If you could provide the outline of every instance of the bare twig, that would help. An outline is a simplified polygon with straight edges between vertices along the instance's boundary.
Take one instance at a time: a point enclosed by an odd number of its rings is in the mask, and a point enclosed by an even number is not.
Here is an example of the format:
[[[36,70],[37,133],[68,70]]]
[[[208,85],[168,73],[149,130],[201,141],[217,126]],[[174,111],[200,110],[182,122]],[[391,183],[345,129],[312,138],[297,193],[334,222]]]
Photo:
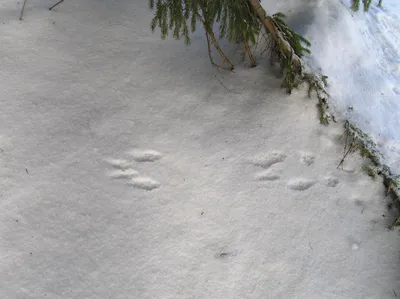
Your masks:
[[[49,8],[50,11],[57,6],[63,2],[65,1],[63,0],[58,1],[56,4],[55,4]]]
[[[22,20],[23,14],[27,0],[24,0],[21,10],[19,20]]]
[[[222,68],[221,66],[217,65],[214,61],[212,54],[211,44],[208,32],[207,33],[207,29],[205,32],[207,43],[209,59],[213,67]]]
[[[257,39],[254,50],[253,52],[256,53],[258,45],[259,45],[261,33],[262,27],[261,23],[259,29],[260,27],[259,35],[258,33]]]
[[[246,40],[245,38],[244,40],[245,52],[247,52],[248,55],[251,63],[251,67],[255,67],[256,65],[255,59],[253,54],[247,41]]]
[[[222,68],[221,67],[217,65],[214,61],[213,57],[212,56],[211,44],[209,36],[207,30],[205,32],[207,43],[209,59],[210,59],[210,63],[212,64],[213,68],[217,70],[218,72],[218,68]],[[224,88],[225,88],[228,92],[229,90],[217,76],[214,72],[214,76]]]
[[[340,166],[342,166],[345,160],[349,153],[353,152],[355,149],[355,139],[352,135],[351,138],[350,136],[351,140],[349,143],[348,140],[350,133],[346,130],[348,130],[346,127],[345,138],[345,142],[343,158],[342,158],[337,167],[338,170]]]
[[[223,52],[219,45],[217,40],[215,36],[213,31],[212,26],[209,22],[209,21],[204,18],[204,20],[200,14],[198,14],[199,18],[201,21],[208,37],[208,42],[211,40],[215,48],[218,52],[222,58],[225,64],[226,63],[231,71],[232,69],[233,71],[234,67],[233,64],[232,64]],[[204,16],[204,8],[205,7],[201,6],[200,7]]]

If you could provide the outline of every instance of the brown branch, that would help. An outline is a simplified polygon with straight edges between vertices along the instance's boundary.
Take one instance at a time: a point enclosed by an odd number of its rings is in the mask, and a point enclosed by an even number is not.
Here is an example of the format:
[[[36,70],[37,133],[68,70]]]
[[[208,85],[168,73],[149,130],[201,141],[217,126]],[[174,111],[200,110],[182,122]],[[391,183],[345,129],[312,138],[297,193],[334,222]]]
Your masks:
[[[226,56],[223,52],[219,45],[217,40],[212,29],[212,27],[209,23],[205,18],[203,19],[199,13],[198,16],[201,21],[206,32],[211,39],[212,42],[214,46],[220,55],[223,58],[224,64],[225,62],[228,66],[230,70],[233,70],[234,69],[233,65]],[[200,7],[200,8],[204,16],[204,8],[201,4]]]
[[[206,30],[205,33],[207,42],[207,46],[208,50],[209,59],[213,67],[221,68],[220,66],[215,63],[213,58],[212,53],[211,44],[208,32]]]
[[[251,67],[255,67],[256,65],[255,59],[249,45],[247,40],[244,37],[243,43],[244,41],[245,50],[247,53],[249,57],[251,63]]]
[[[214,61],[212,55],[211,43],[209,37],[207,30],[205,33],[207,42],[208,52],[209,58],[211,63],[214,68],[218,71],[218,68],[220,68]],[[229,90],[217,76],[214,72],[214,76],[224,88],[228,91],[230,91]]]
[[[301,65],[302,67],[301,59],[297,55],[293,53],[293,50],[289,43],[283,38],[282,34],[278,31],[273,22],[272,17],[268,16],[266,12],[258,0],[247,0],[250,6],[256,14],[260,21],[268,31],[279,46],[280,49],[283,55],[284,54],[286,58],[291,60],[296,70],[299,72],[301,71]]]

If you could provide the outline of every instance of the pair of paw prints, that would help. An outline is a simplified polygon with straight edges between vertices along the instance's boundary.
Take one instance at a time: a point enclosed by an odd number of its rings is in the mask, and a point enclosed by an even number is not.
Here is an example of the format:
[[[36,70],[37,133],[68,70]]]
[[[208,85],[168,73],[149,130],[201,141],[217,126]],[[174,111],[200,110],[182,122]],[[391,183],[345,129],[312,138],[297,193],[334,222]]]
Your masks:
[[[255,178],[258,181],[276,181],[281,180],[281,174],[273,169],[273,165],[285,162],[287,155],[282,152],[278,151],[273,151],[266,154],[257,157],[253,160],[253,164],[258,167],[265,169],[256,173]],[[286,184],[287,188],[292,190],[303,191],[308,189],[315,185],[318,182],[314,179],[303,177],[293,177],[288,180]],[[299,156],[298,163],[304,165],[308,167],[314,163],[315,159],[315,155],[311,153],[307,152],[299,152]],[[323,184],[329,187],[336,187],[340,181],[337,178],[330,176],[326,176],[321,179]],[[295,165],[296,169],[302,165]],[[293,167],[293,165],[288,165],[288,167]],[[308,173],[305,170],[304,173]]]
[[[136,188],[148,191],[155,189],[160,187],[160,183],[151,177],[145,176],[140,175],[139,171],[135,170],[133,167],[135,163],[154,162],[162,158],[162,153],[152,150],[145,150],[135,149],[128,152],[131,157],[132,161],[124,159],[108,159],[107,162],[114,170],[108,172],[108,176],[111,178],[121,180],[127,180],[130,185]]]

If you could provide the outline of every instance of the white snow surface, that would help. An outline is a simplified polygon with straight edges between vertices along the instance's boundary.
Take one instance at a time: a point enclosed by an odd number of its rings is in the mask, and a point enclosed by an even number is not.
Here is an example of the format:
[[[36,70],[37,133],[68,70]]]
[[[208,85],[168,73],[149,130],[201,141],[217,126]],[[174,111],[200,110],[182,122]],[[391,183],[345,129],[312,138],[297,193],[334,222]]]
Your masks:
[[[400,240],[397,232],[386,230],[396,216],[385,207],[389,201],[379,180],[374,182],[361,171],[363,161],[356,155],[348,157],[342,169],[336,169],[344,150],[339,141],[343,126],[333,124],[328,127],[319,125],[314,100],[308,99],[304,90],[298,90],[289,96],[279,87],[281,82],[267,67],[267,58],[254,69],[239,64],[234,73],[221,71],[218,75],[229,92],[215,79],[209,63],[204,35],[200,32],[194,34],[192,47],[185,47],[182,42],[171,40],[162,41],[148,29],[152,13],[148,11],[147,1],[67,0],[50,13],[48,1],[28,0],[23,21],[17,20],[21,4],[11,0],[2,0],[0,4],[0,66],[2,74],[0,81],[0,199],[0,299],[50,298],[54,299],[141,298],[241,298],[394,298],[400,294],[399,256]]]
[[[400,175],[400,2],[396,0],[383,0],[381,9],[377,6],[378,2],[374,0],[368,13],[361,12],[353,13],[350,8],[350,1],[310,0],[293,0],[273,1],[265,0],[264,6],[272,13],[280,11],[287,15],[289,24],[311,41],[312,45],[312,55],[305,60],[317,71],[328,76],[329,90],[332,96],[334,105],[339,114],[352,121],[375,141],[379,150],[384,155],[384,163],[390,167],[394,174]]]

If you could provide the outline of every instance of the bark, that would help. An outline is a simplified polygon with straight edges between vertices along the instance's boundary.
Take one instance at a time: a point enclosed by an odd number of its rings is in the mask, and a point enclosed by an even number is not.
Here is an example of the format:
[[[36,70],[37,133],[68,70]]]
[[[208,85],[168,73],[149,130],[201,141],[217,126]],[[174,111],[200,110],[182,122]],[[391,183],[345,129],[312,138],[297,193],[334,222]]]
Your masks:
[[[276,41],[280,48],[282,53],[286,58],[291,60],[296,71],[301,72],[301,60],[295,53],[293,49],[287,41],[283,38],[281,34],[277,29],[274,24],[271,17],[267,15],[266,11],[264,9],[260,4],[259,0],[247,0],[251,8],[256,14],[260,21],[271,35],[274,40]]]
[[[245,53],[246,51],[248,55],[251,63],[251,67],[255,67],[256,66],[256,62],[254,56],[248,43],[246,40],[247,39],[244,39]]]

